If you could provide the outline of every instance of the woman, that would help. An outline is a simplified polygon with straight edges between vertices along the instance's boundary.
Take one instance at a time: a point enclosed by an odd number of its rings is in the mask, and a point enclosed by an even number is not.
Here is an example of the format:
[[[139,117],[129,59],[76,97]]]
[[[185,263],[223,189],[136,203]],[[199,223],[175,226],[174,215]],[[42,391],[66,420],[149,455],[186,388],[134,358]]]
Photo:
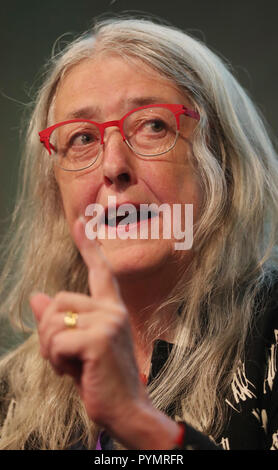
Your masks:
[[[277,259],[275,255],[278,220],[278,168],[276,155],[261,119],[253,104],[222,61],[203,44],[178,30],[149,21],[123,18],[96,24],[93,32],[82,36],[55,57],[45,81],[38,94],[28,133],[22,192],[13,218],[17,228],[11,242],[1,283],[4,300],[1,307],[21,329],[31,331],[30,337],[19,347],[1,359],[1,449],[34,449],[115,448],[136,449],[277,448],[278,419],[274,404],[277,396],[275,290]],[[122,217],[109,217],[111,198],[116,198],[116,208],[126,205],[135,207],[136,214],[140,204],[193,206],[194,242],[183,250],[175,249],[175,236],[163,237],[164,216],[159,212],[121,224]],[[98,222],[105,236],[89,236],[93,204],[101,206],[104,212]],[[140,227],[150,227],[152,220],[158,221],[159,237],[138,236]],[[185,215],[180,221],[182,229],[189,224]]]

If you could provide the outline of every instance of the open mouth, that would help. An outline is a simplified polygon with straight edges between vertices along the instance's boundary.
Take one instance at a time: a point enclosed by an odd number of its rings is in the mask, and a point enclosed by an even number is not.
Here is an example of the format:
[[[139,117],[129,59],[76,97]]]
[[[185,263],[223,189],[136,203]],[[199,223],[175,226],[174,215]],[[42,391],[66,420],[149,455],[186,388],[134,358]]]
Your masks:
[[[109,226],[116,227],[120,225],[125,225],[138,224],[143,221],[150,219],[158,215],[150,209],[139,209],[132,211],[126,210],[123,215],[117,215],[114,210],[110,215],[108,208],[105,212],[105,216],[104,221],[105,225]]]

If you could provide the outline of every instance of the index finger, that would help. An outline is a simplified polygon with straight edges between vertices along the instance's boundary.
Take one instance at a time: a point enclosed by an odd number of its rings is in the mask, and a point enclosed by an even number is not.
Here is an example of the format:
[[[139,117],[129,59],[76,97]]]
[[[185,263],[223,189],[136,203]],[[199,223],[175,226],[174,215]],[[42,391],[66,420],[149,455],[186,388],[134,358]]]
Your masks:
[[[85,223],[79,218],[75,223],[73,229],[73,234],[75,242],[88,268],[88,279],[90,291],[94,298],[99,299],[110,299],[117,302],[123,302],[121,297],[118,283],[114,275],[107,259],[101,250],[96,240],[89,240],[85,233]]]

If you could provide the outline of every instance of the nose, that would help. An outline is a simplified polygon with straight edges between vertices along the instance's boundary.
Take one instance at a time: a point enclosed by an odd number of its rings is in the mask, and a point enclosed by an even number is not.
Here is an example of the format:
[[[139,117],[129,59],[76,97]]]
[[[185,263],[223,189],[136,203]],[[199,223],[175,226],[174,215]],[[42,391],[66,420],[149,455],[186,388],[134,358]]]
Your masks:
[[[123,189],[135,183],[136,181],[136,162],[132,151],[124,141],[119,129],[110,129],[106,131],[103,146],[103,150],[102,170],[105,184],[108,186],[114,185],[118,189]]]

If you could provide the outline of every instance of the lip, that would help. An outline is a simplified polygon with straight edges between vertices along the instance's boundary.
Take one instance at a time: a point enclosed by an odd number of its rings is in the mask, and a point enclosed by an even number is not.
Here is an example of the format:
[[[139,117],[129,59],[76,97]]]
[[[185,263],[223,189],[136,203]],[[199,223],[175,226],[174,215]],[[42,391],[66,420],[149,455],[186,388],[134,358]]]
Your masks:
[[[139,238],[143,237],[143,238],[147,238],[144,235],[148,225],[150,221],[150,219],[146,219],[144,220],[127,224],[121,224],[119,223],[115,226],[113,226],[105,225],[105,228],[109,235],[113,237],[119,235],[122,239],[121,235],[125,233],[134,234],[136,239],[137,238],[138,238],[136,235],[139,229],[140,230],[140,234]]]

